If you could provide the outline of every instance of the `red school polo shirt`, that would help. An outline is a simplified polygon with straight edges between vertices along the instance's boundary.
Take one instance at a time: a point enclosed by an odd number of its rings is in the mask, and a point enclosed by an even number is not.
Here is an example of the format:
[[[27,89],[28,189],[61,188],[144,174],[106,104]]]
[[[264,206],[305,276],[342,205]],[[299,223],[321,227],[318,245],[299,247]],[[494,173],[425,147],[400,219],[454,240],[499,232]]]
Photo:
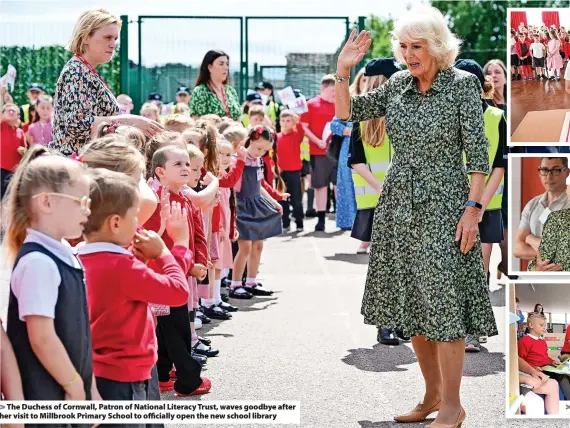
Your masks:
[[[537,339],[525,334],[518,342],[518,353],[520,357],[533,367],[540,367],[552,364],[553,360],[548,355],[548,347],[546,341],[540,338]]]
[[[568,326],[566,332],[564,342],[564,344],[561,350],[561,353],[568,354],[570,354],[570,326]]]
[[[3,121],[0,124],[0,136],[1,146],[0,167],[1,169],[13,172],[16,168],[20,161],[21,157],[17,150],[20,147],[26,147],[24,134],[23,130],[17,127],[14,127]]]
[[[304,138],[304,130],[301,124],[298,124],[292,131],[286,134],[282,132],[278,134],[277,141],[277,157],[278,165],[281,171],[299,171],[302,169],[301,152],[301,144]]]
[[[302,115],[300,121],[307,124],[310,130],[317,138],[322,139],[323,130],[328,122],[331,122],[335,114],[335,107],[334,103],[330,103],[322,99],[321,96],[316,96],[307,102],[308,111]],[[316,145],[313,141],[310,140],[310,155],[326,155],[326,148],[322,149]]]

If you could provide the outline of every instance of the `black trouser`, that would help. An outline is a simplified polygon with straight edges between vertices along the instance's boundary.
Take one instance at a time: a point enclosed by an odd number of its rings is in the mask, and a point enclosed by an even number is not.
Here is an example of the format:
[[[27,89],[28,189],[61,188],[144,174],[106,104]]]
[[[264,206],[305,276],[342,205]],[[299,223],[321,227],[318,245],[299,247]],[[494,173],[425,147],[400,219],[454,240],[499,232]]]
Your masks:
[[[160,401],[160,395],[156,367],[153,367],[151,374],[151,379],[139,382],[121,382],[99,377],[96,378],[97,388],[103,400],[128,401]],[[107,426],[112,427],[129,427],[152,428],[163,428],[164,424],[111,424],[107,425],[103,424],[99,427]]]
[[[201,365],[191,357],[191,335],[189,314],[187,304],[179,307],[170,307],[170,314],[166,316],[159,316],[156,330],[158,343],[158,359],[157,364],[158,376],[158,380],[162,382],[167,382],[170,378],[170,373],[173,363],[176,369],[176,380],[174,386],[175,391],[183,394],[187,394],[196,390],[200,385],[202,381],[200,376],[201,372]]]
[[[282,218],[283,228],[287,229],[290,225],[290,205],[293,205],[293,215],[298,226],[303,226],[303,209],[302,204],[301,181],[301,171],[282,171],[281,176],[286,186],[286,192],[291,195],[289,200],[279,201],[283,208],[283,214]]]
[[[0,199],[1,201],[4,197],[6,193],[9,182],[14,174],[12,172],[4,169],[0,169],[0,176],[1,186],[0,195]]]

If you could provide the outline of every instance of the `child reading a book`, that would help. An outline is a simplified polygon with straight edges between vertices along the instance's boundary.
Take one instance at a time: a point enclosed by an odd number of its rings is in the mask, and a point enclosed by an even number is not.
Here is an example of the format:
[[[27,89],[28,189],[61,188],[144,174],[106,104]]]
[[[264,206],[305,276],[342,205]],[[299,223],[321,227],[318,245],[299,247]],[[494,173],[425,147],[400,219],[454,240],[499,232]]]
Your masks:
[[[518,351],[519,357],[537,370],[547,372],[550,377],[557,380],[566,398],[570,398],[570,379],[568,375],[551,372],[549,366],[553,365],[557,366],[561,364],[560,360],[548,357],[548,349],[546,341],[541,337],[546,331],[546,320],[543,314],[535,313],[529,313],[527,321],[528,327],[530,332],[519,340],[518,345]]]

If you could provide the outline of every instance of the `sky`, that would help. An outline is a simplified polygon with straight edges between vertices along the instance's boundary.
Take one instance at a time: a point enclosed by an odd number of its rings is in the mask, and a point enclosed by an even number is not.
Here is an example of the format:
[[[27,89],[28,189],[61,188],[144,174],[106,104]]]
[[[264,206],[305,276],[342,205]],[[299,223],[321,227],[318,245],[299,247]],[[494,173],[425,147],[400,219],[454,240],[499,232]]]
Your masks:
[[[422,0],[393,1],[389,0],[351,0],[349,8],[346,1],[334,0],[290,0],[180,1],[176,0],[150,1],[116,0],[112,1],[76,0],[70,1],[0,0],[0,45],[14,45],[41,46],[68,43],[76,19],[85,10],[102,7],[117,15],[127,15],[134,21],[129,26],[129,58],[138,63],[138,32],[136,18],[142,15],[226,16],[347,16],[354,22],[358,16],[376,15],[396,18],[406,11],[408,5],[421,4]],[[239,64],[240,40],[240,25],[238,20],[188,19],[147,19],[142,23],[143,65],[161,64],[166,62],[199,63],[207,50],[214,48],[222,49],[230,55],[234,66]],[[270,65],[286,65],[285,54],[291,52],[303,53],[310,52],[333,53],[345,38],[345,24],[343,20],[251,20],[249,24],[249,62]]]

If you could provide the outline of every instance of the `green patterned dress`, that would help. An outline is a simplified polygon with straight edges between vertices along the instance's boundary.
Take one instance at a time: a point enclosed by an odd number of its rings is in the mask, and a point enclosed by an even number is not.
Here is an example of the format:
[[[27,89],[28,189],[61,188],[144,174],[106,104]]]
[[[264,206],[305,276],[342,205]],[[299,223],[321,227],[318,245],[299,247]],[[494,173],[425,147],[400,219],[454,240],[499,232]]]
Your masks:
[[[209,114],[214,114],[223,117],[228,115],[223,105],[214,93],[205,85],[199,85],[194,88],[189,105],[190,110],[192,115],[201,116]],[[238,95],[234,88],[228,85],[224,86],[231,118],[238,121],[241,115],[241,110]]]
[[[478,235],[474,248],[466,254],[460,253],[459,242],[455,242],[456,227],[464,211],[463,206],[469,195],[468,172],[490,172],[480,94],[480,84],[474,75],[451,68],[439,71],[430,89],[423,96],[409,71],[402,71],[393,75],[387,83],[372,92],[352,98],[349,121],[358,122],[385,115],[387,132],[395,152],[375,211],[369,265],[362,307],[365,323],[381,327],[402,329],[409,336],[423,336],[432,341],[453,341],[463,338],[468,334],[492,336],[498,334],[486,283],[480,241]],[[467,170],[463,162],[463,151],[467,157]]]
[[[544,227],[541,242],[539,248],[542,260],[548,260],[550,263],[561,264],[561,271],[567,272],[570,271],[570,209],[565,209],[550,213]],[[536,257],[529,265],[528,270],[535,270],[536,264]]]

